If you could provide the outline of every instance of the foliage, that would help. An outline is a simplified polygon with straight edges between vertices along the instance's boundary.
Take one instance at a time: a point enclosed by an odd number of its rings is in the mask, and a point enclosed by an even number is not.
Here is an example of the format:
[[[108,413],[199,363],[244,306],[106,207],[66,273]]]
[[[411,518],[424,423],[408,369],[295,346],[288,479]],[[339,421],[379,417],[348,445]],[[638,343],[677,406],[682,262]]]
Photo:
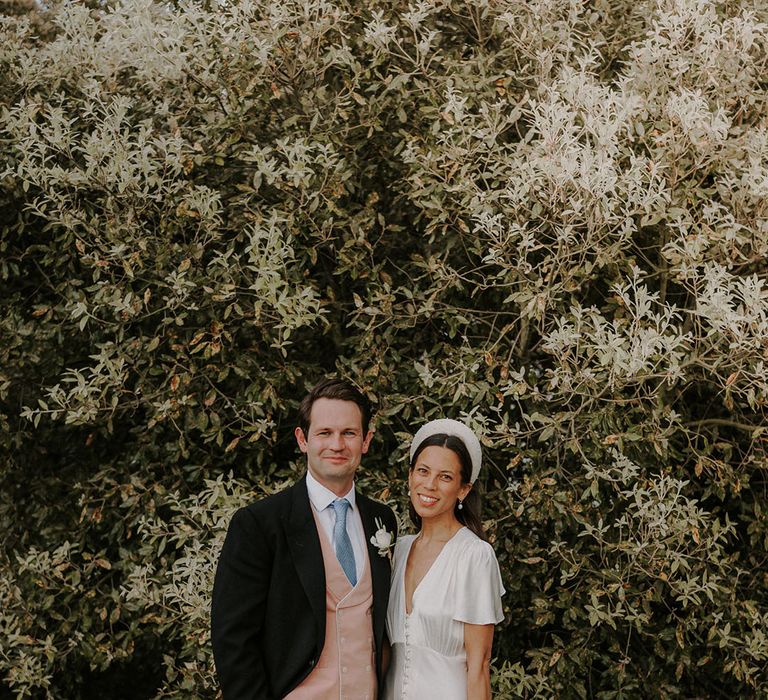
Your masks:
[[[0,19],[0,276],[0,441],[7,457],[0,469],[0,669],[7,692],[18,697],[215,697],[207,628],[208,592],[220,541],[232,510],[299,477],[303,467],[291,437],[299,398],[320,376],[333,373],[355,379],[377,403],[377,438],[359,479],[364,489],[404,511],[404,458],[408,437],[424,419],[444,415],[465,419],[482,435],[487,455],[483,479],[487,524],[503,569],[507,620],[497,629],[493,682],[499,697],[621,698],[768,697],[766,472],[768,180],[768,12],[753,0],[370,2],[315,0],[162,3],[134,0],[122,3],[14,3]]]

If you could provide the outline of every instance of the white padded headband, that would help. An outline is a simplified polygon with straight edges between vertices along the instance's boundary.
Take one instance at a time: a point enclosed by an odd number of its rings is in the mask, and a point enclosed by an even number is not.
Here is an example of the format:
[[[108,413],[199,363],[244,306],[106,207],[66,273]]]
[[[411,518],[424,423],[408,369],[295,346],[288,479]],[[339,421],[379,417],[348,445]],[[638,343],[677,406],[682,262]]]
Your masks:
[[[428,422],[419,429],[413,438],[410,449],[410,462],[421,444],[428,438],[434,435],[443,434],[459,438],[464,444],[470,456],[472,468],[470,483],[474,483],[480,473],[482,454],[480,442],[472,430],[462,423],[452,419],[443,418]]]

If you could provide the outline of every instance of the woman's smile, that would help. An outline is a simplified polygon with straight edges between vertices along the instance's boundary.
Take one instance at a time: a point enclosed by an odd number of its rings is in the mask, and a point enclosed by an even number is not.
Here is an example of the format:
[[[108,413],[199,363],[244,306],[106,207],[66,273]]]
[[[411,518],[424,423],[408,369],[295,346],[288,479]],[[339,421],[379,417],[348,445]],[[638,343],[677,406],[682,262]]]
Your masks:
[[[436,503],[439,499],[423,494],[417,494],[420,500],[422,505],[428,507]]]

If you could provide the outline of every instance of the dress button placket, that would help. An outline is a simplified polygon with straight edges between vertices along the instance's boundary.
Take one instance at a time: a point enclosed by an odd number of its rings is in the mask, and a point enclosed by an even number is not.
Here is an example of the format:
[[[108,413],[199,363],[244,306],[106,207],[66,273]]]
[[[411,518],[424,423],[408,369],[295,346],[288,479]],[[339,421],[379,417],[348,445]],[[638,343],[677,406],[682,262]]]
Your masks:
[[[407,700],[408,696],[408,687],[410,664],[411,654],[409,636],[409,619],[406,615],[404,630],[405,634],[405,667],[403,675],[402,696],[403,700]]]

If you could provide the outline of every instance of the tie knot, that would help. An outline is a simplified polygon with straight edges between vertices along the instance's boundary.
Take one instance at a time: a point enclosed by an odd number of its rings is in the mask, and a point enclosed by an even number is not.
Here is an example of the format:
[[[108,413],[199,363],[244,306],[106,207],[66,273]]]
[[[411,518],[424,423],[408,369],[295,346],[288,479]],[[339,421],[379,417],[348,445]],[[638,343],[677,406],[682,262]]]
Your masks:
[[[348,500],[344,498],[338,498],[331,503],[337,515],[346,515],[347,511],[350,506],[350,504]]]

